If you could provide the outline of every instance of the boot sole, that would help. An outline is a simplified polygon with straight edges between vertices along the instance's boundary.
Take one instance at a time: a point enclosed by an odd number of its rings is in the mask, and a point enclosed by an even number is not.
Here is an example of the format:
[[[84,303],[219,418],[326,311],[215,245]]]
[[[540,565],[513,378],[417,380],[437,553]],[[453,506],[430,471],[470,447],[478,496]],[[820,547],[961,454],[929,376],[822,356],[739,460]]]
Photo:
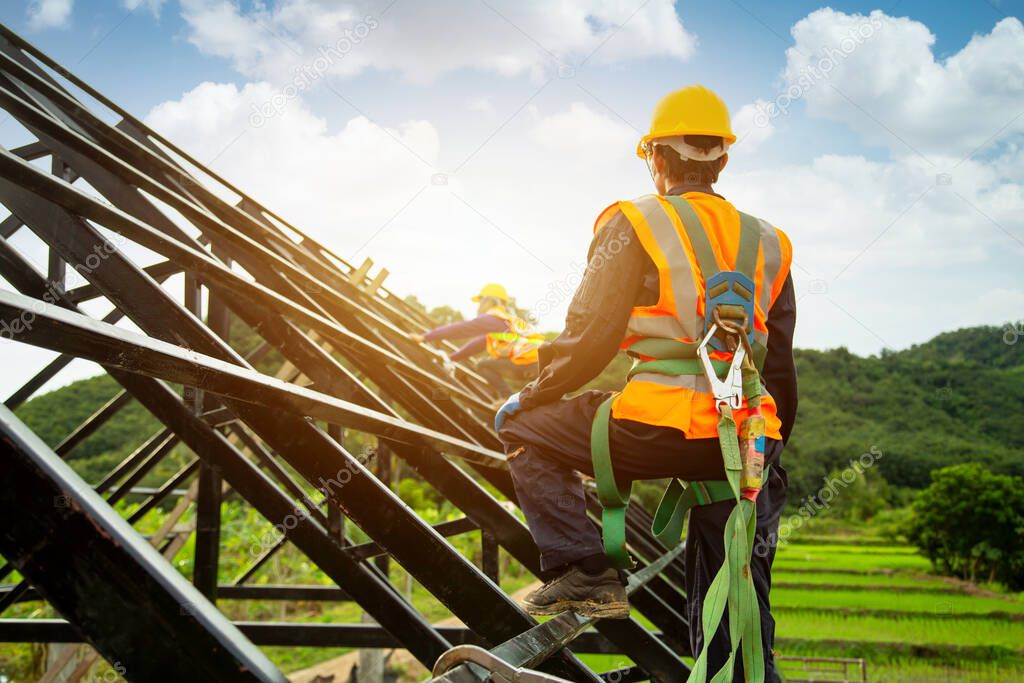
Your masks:
[[[629,603],[625,601],[620,601],[608,603],[601,603],[593,601],[560,601],[545,605],[535,605],[528,602],[523,603],[528,613],[535,616],[548,616],[557,615],[568,611],[572,611],[587,618],[604,619],[625,619],[629,617],[630,611]]]

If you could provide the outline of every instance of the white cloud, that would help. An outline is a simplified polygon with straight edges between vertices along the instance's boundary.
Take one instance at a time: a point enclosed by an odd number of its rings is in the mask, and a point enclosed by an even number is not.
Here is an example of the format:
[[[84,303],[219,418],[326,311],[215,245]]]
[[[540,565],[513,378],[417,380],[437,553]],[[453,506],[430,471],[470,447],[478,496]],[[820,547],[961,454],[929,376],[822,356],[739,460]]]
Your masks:
[[[1019,117],[1024,96],[1024,25],[1016,18],[1002,19],[988,34],[976,35],[957,53],[937,61],[933,48],[936,39],[926,25],[905,17],[891,17],[876,9],[868,17],[824,8],[811,13],[791,27],[794,45],[788,49],[784,77],[787,89],[780,97],[803,96],[810,114],[845,123],[872,142],[888,145],[899,155],[919,153],[962,157],[997,136],[1004,140],[1024,131],[1024,118]]]
[[[496,112],[494,105],[488,97],[475,97],[467,100],[467,106],[470,111],[486,114],[492,114]]]
[[[144,6],[155,16],[159,16],[160,10],[165,0],[121,0],[121,4],[130,11],[133,11],[139,7]]]
[[[299,93],[252,126],[254,109],[283,96],[280,84],[267,81],[244,86],[205,84],[150,113],[151,123],[302,228],[357,262],[367,255],[393,273],[388,283],[397,291],[415,293],[428,304],[462,305],[482,281],[502,281],[529,308],[558,291],[558,304],[540,321],[545,329],[558,328],[589,243],[593,219],[608,203],[652,191],[646,169],[632,153],[639,133],[613,115],[581,102],[554,105],[545,97],[533,102],[453,172],[438,160],[463,157],[460,140],[442,141],[434,123],[416,119],[385,129],[361,117],[330,125],[307,109]],[[986,154],[987,161],[961,160],[966,153],[932,144],[927,129],[909,140],[927,150],[930,161],[902,152],[885,161],[852,154],[823,154],[803,165],[785,161],[754,171],[744,160],[769,138],[794,133],[795,127],[776,130],[763,100],[736,109],[733,124],[742,141],[733,150],[734,164],[723,173],[720,191],[740,208],[770,220],[790,233],[795,246],[800,315],[797,345],[816,347],[846,345],[858,352],[875,352],[882,346],[903,347],[960,324],[974,323],[1020,301],[1024,190],[1024,150],[1011,138]],[[281,41],[291,40],[308,56],[314,30],[304,22],[312,3],[293,0],[266,11],[258,20],[281,32],[281,39],[243,41],[268,30],[230,5],[208,6],[222,14],[216,48],[243,72],[275,78],[272,57],[292,52]],[[358,74],[372,61],[405,77],[427,79],[459,67],[502,72],[490,59],[507,45],[499,39],[471,65],[445,47],[421,65],[411,58],[429,42],[429,34],[402,46],[389,31],[400,32],[406,24],[387,25],[390,14],[336,65]],[[804,93],[814,113],[844,120],[828,99],[831,84],[850,87],[857,74],[843,71],[883,46],[886,59],[914,63],[912,43],[918,42],[917,64],[932,57],[928,31],[914,22],[872,15],[879,24],[870,38],[837,58],[830,74]],[[929,88],[897,78],[894,85],[872,70],[870,62],[859,66],[867,91],[878,89],[872,106],[890,102],[889,89]],[[442,130],[459,130],[459,120],[494,111],[490,93],[473,91]],[[547,59],[539,49],[525,61],[509,60],[507,73],[531,73]],[[962,81],[998,103],[1008,84],[987,84],[973,76]],[[799,22],[793,33],[799,45],[807,44],[808,26],[822,21],[824,9]],[[324,25],[362,18],[352,7],[336,5]],[[992,34],[974,39],[973,46],[1015,27],[1003,21]],[[902,57],[887,32],[904,29]],[[934,66],[950,77],[954,57]],[[849,31],[848,16],[830,15]],[[432,183],[438,171],[452,173]],[[426,35],[433,25],[422,17]]]
[[[737,138],[737,143],[741,143],[743,153],[749,154],[774,134],[775,130],[770,118],[767,114],[769,110],[769,103],[759,99],[754,102],[743,106],[732,115],[732,124],[733,132]]]
[[[398,292],[414,293],[427,303],[463,305],[482,282],[505,281],[523,305],[531,306],[545,296],[549,281],[560,280],[585,258],[594,218],[612,200],[645,192],[649,183],[642,163],[633,156],[636,134],[628,127],[579,103],[564,109],[517,117],[458,173],[437,177],[447,169],[436,167],[441,142],[431,122],[411,120],[387,131],[359,116],[332,127],[297,100],[253,128],[252,111],[276,93],[269,83],[250,84],[241,89],[231,84],[203,83],[178,100],[158,105],[146,118],[146,122],[302,229],[357,263],[367,256],[392,272],[389,282]],[[560,325],[564,307],[549,314],[542,322],[551,329]]]
[[[340,78],[372,69],[396,72],[409,81],[428,82],[447,72],[469,69],[509,76],[551,74],[589,59],[596,63],[623,63],[655,56],[683,59],[694,53],[696,38],[685,29],[670,0],[652,0],[637,10],[634,3],[622,0],[552,1],[494,0],[488,3],[466,3],[453,0],[430,3],[405,3],[378,15],[378,5],[367,2],[337,2],[325,0],[282,0],[244,10],[229,0],[182,0],[183,15],[190,28],[189,40],[205,53],[228,58],[236,69],[250,78],[280,83],[294,79],[297,70],[314,69],[317,58],[331,62],[325,72]]]
[[[978,293],[973,301],[973,305],[963,312],[963,316],[956,325],[951,325],[950,329],[963,326],[989,324],[1012,323],[1015,328],[1024,320],[1024,287],[995,286]]]
[[[783,89],[767,108],[755,107],[754,116],[770,122],[802,98],[810,115],[844,123],[869,142],[890,147],[891,161],[872,161],[856,155],[821,155],[807,165],[782,164],[770,170],[723,175],[723,188],[741,207],[769,218],[791,233],[796,249],[795,277],[801,297],[800,345],[835,346],[837,335],[854,350],[873,351],[882,345],[901,347],[967,324],[994,323],[1013,316],[1024,294],[1019,264],[1024,248],[1024,221],[1018,211],[1024,200],[1021,103],[1024,99],[1024,70],[1018,57],[1024,50],[1024,28],[1018,19],[1003,19],[988,34],[976,35],[961,49],[945,59],[935,59],[934,36],[925,24],[875,11],[868,15],[847,14],[827,8],[813,12],[792,27],[794,46],[788,49]]]
[[[635,147],[638,135],[631,127],[617,120],[593,110],[584,103],[574,101],[568,110],[543,117],[534,109],[537,120],[529,132],[531,139],[545,149],[564,154],[569,157],[565,162],[572,163],[574,157],[589,160],[617,156],[615,149],[621,154],[626,154]]]
[[[580,102],[553,111],[538,105],[514,120],[460,171],[440,184],[432,181],[443,142],[430,121],[409,121],[386,130],[359,116],[331,128],[297,101],[253,129],[250,113],[276,91],[269,83],[242,87],[207,83],[153,110],[146,120],[298,226],[357,262],[367,255],[392,272],[389,282],[397,292],[415,293],[428,304],[463,305],[481,281],[503,281],[531,309],[555,292],[557,302],[540,321],[545,329],[558,329],[587,251],[594,217],[609,203],[652,191],[644,165],[632,155],[637,133],[621,122]],[[795,277],[801,299],[798,345],[818,347],[844,344],[859,352],[876,352],[881,346],[904,347],[960,323],[982,322],[979,293],[1000,288],[1010,293],[987,299],[1011,306],[1024,288],[1019,272],[1024,226],[1020,150],[1010,150],[992,162],[965,161],[946,184],[937,184],[934,168],[914,156],[882,162],[851,155],[824,155],[807,164],[783,164],[756,171],[725,170],[719,190],[740,208],[772,221],[790,234],[795,246]],[[738,162],[751,150],[745,143],[733,149]]]
[[[73,0],[32,0],[27,9],[29,27],[35,30],[54,28],[62,28],[67,26],[73,7]]]
[[[325,120],[314,115],[298,100],[274,115],[260,120],[262,126],[252,126],[254,107],[261,107],[275,95],[276,89],[265,83],[248,84],[240,90],[233,84],[202,83],[179,99],[154,107],[145,121],[224,174],[247,192],[275,207],[305,230],[336,245],[343,252],[355,250],[396,212],[415,192],[429,184],[438,152],[438,134],[430,123],[414,119],[386,130],[362,117],[353,118],[337,130],[330,130]]]
[[[1014,315],[1012,306],[1024,291],[1019,264],[1024,254],[1024,219],[1016,208],[1024,202],[1024,187],[1019,178],[1006,179],[988,163],[965,161],[946,184],[938,182],[932,165],[915,157],[879,162],[856,156],[825,155],[806,165],[781,165],[769,170],[722,174],[721,191],[740,208],[770,220],[791,235],[795,253],[794,276],[801,299],[798,345],[818,347],[844,344],[859,352],[875,352],[882,346],[900,348],[962,325],[999,322]],[[1012,151],[1013,160],[1000,163],[1019,163],[1020,152]],[[991,291],[999,295],[994,298],[978,294]],[[979,307],[979,298],[990,303]]]

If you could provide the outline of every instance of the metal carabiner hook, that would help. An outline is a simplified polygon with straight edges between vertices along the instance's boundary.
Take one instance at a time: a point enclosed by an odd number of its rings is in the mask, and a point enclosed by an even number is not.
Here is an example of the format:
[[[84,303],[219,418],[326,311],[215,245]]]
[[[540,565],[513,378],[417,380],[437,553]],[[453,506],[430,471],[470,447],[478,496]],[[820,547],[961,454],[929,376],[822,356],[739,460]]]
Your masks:
[[[742,345],[738,347],[734,353],[730,366],[724,378],[720,379],[715,370],[707,348],[710,342],[718,328],[718,324],[714,323],[698,346],[697,354],[702,364],[704,372],[711,387],[717,409],[727,406],[735,410],[741,408],[743,398],[742,367],[743,361],[746,355]]]

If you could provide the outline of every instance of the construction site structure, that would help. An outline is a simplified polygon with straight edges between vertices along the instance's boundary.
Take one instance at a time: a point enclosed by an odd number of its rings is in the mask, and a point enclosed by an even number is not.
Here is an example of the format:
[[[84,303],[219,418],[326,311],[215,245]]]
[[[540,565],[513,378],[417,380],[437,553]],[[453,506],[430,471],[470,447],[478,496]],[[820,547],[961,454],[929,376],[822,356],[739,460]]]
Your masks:
[[[0,315],[7,337],[59,354],[0,407],[0,555],[0,612],[25,601],[47,601],[62,618],[0,618],[0,642],[89,643],[125,679],[143,681],[284,681],[260,645],[406,649],[440,681],[685,681],[689,651],[681,547],[669,551],[651,536],[649,515],[640,505],[631,505],[627,539],[639,566],[628,576],[633,619],[596,622],[569,612],[539,624],[499,587],[499,549],[539,576],[539,553],[526,527],[509,506],[516,500],[506,461],[491,425],[496,394],[469,366],[450,374],[437,355],[406,337],[433,324],[424,313],[389,290],[369,260],[355,267],[214,172],[11,31],[0,25],[0,108],[33,138],[27,145],[0,149],[0,278]],[[43,442],[13,412],[77,358],[100,365],[122,390],[52,448]],[[86,483],[64,462],[92,435],[132,403],[143,406],[161,425],[98,482]],[[217,607],[236,600],[356,602],[368,617],[361,623],[232,622]],[[254,550],[251,564],[229,580],[223,579],[221,503],[229,497],[245,501],[272,525],[276,533]],[[394,493],[391,478],[401,461],[462,514],[432,527]],[[268,561],[290,544],[334,585],[274,585],[259,581]],[[392,559],[451,612],[459,626],[439,626],[426,619],[387,575]],[[96,658],[70,646],[50,662],[48,680],[80,678]],[[180,446],[191,459],[159,486],[139,483]],[[620,654],[622,667],[595,673],[579,659],[581,653]],[[453,536],[480,532],[479,567],[449,543]],[[158,506],[170,510],[160,529],[142,536],[135,526]],[[194,536],[193,575],[184,576],[170,562]],[[239,321],[260,340],[242,352],[231,333]],[[283,359],[269,375],[255,369],[273,351]],[[138,504],[126,519],[114,506],[131,495]],[[101,319],[85,313],[103,305],[110,309]],[[590,491],[589,507],[598,519],[600,504]],[[85,284],[68,286],[72,270]],[[370,540],[353,542],[355,528]]]

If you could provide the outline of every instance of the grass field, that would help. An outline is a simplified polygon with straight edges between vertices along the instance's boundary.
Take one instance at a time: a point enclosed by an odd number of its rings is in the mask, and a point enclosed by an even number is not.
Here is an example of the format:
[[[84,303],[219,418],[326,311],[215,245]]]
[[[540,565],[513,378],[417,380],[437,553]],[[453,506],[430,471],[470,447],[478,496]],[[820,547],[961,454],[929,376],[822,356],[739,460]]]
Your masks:
[[[789,545],[779,550],[774,566],[781,570],[796,568],[810,569],[819,568],[854,570],[878,570],[883,568],[888,570],[915,571],[926,572],[930,567],[928,561],[922,557],[914,554],[902,552],[860,552],[869,548],[862,549],[855,546],[841,546],[831,549],[826,546],[809,546]]]
[[[837,589],[833,583],[821,589],[803,589],[793,590],[775,587],[772,592],[773,607],[786,608],[800,608],[890,610],[912,612],[926,612],[938,614],[981,614],[993,612],[1006,612],[1024,615],[1024,604],[995,597],[975,596],[964,593],[901,593],[899,587],[881,591],[849,590]]]
[[[829,657],[862,658],[867,662],[868,680],[872,683],[1018,683],[1024,680],[1024,596],[1001,594],[927,573],[929,564],[910,547],[854,533],[835,537],[836,543],[829,543],[829,536],[795,539],[778,553],[780,559],[793,568],[773,573],[772,603],[777,625],[776,649],[782,657]],[[595,670],[606,671],[626,666],[622,658],[610,655],[587,655],[582,658]],[[783,671],[794,675],[794,662],[783,663]],[[806,588],[786,588],[785,584],[801,584]]]
[[[784,657],[844,657],[865,659],[871,683],[1006,683],[1024,681],[1024,596],[1007,595],[929,574],[929,564],[912,549],[847,529],[843,535],[796,537],[779,550],[772,592],[773,612],[777,622],[776,650]],[[277,603],[250,601],[222,601],[220,606],[231,619],[350,623],[359,621],[360,609],[352,603]],[[329,583],[290,547],[274,558],[260,577],[260,583]],[[270,647],[264,651],[284,672],[294,671],[347,652],[342,648]],[[32,656],[28,645],[0,645],[0,681],[34,681],[25,674]],[[392,562],[391,579],[397,587],[409,587],[414,605],[431,622],[448,618],[448,611],[415,582],[407,584],[405,573]],[[510,593],[532,582],[534,578],[503,555],[502,587]],[[597,671],[609,671],[630,665],[624,657],[612,655],[586,655],[583,659]],[[37,604],[14,605],[5,616],[54,616],[50,610]],[[237,548],[224,558],[224,574],[233,575],[246,557]],[[252,524],[230,513],[227,522],[238,525],[240,539],[252,538]],[[480,543],[474,533],[457,539],[464,552],[471,557]],[[188,545],[180,557],[192,556]]]
[[[938,582],[932,577],[926,575],[902,574],[883,572],[867,573],[845,572],[838,571],[832,572],[797,571],[775,570],[773,574],[773,582],[777,585],[786,583],[821,584],[839,584],[847,586],[858,586],[865,585],[889,588],[910,587],[922,587],[933,586],[939,590],[948,587],[944,582]]]
[[[1024,680],[1024,597],[1000,594],[928,574],[929,564],[911,548],[865,536],[836,535],[834,543],[821,533],[812,538],[795,539],[779,550],[773,576],[772,605],[777,624],[777,651],[786,656],[859,657],[868,661],[868,680],[874,683],[940,683],[960,681],[971,683],[1010,683]]]

